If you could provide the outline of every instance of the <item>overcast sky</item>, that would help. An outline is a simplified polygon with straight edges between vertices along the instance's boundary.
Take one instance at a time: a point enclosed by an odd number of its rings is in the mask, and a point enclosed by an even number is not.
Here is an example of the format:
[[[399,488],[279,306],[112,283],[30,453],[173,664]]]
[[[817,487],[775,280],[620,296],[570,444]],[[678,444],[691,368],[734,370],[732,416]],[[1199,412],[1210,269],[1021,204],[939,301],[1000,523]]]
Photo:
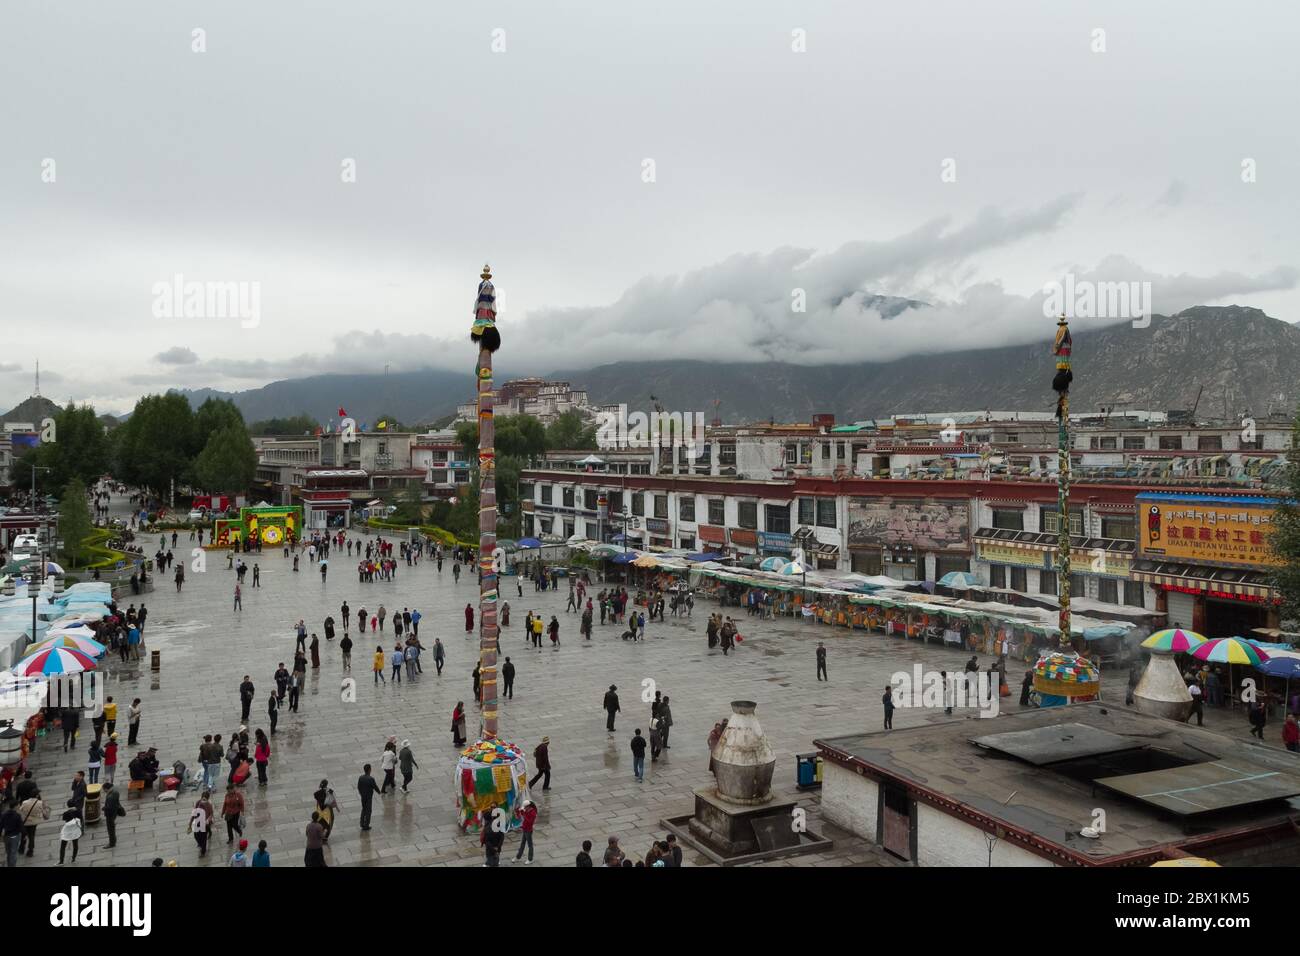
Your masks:
[[[241,389],[307,373],[474,366],[467,336],[479,268],[491,261],[501,297],[502,367],[518,374],[672,355],[722,360],[863,361],[940,348],[1025,341],[1051,332],[1039,302],[1044,283],[1062,277],[1151,280],[1158,313],[1206,302],[1254,305],[1286,321],[1300,321],[1297,150],[1300,8],[1289,3],[795,2],[432,2],[428,0],[15,3],[0,8],[0,409],[26,398],[38,356],[44,395],[122,413],[143,393],[173,386]],[[185,281],[259,283],[259,319],[156,317],[156,283]],[[886,325],[861,307],[856,291],[921,298],[935,307]],[[791,311],[793,289],[806,291],[807,313]],[[1244,160],[1254,161],[1255,182],[1242,182]]]

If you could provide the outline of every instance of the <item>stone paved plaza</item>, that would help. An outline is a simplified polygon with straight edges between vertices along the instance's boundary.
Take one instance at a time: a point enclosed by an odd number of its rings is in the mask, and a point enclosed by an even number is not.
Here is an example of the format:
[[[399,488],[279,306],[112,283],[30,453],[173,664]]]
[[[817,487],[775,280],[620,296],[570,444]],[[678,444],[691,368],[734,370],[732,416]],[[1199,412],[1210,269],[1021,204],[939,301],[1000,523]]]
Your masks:
[[[164,768],[177,759],[197,768],[197,746],[206,732],[228,735],[239,726],[238,684],[247,672],[258,687],[248,731],[266,726],[265,704],[279,661],[292,665],[296,620],[321,635],[321,670],[310,671],[299,714],[282,710],[266,787],[246,785],[249,848],[267,839],[275,866],[302,866],[305,828],[319,779],[329,778],[342,806],[326,854],[329,865],[476,865],[482,861],[477,838],[460,835],[456,820],[450,714],[458,699],[469,704],[468,733],[473,740],[478,723],[471,682],[478,641],[464,634],[464,604],[479,602],[472,571],[454,584],[449,561],[440,576],[433,562],[398,569],[397,581],[360,584],[347,556],[333,558],[327,583],[304,555],[296,574],[278,549],[246,558],[261,565],[261,588],[246,580],[242,612],[232,611],[234,579],[223,554],[209,551],[207,572],[189,574],[182,594],[161,574],[158,589],[148,596],[147,650],[161,651],[161,672],[151,674],[147,660],[123,668],[112,654],[104,666],[108,690],[120,704],[119,733],[126,742],[125,709],[134,696],[143,698],[142,746],[156,746]],[[691,812],[693,788],[709,785],[707,735],[733,699],[751,699],[778,757],[773,790],[807,808],[809,828],[835,840],[829,851],[763,865],[902,865],[882,851],[820,820],[816,791],[801,793],[794,788],[794,754],[811,751],[811,740],[881,727],[880,696],[892,673],[920,664],[958,670],[968,653],[816,624],[738,618],[744,641],[730,657],[707,649],[703,626],[715,603],[698,601],[692,618],[648,625],[646,642],[624,643],[617,625],[595,626],[591,642],[580,639],[577,614],[564,614],[568,587],[538,595],[527,581],[520,599],[514,577],[505,578],[502,592],[513,608],[500,645],[517,667],[514,699],[501,703],[501,734],[529,754],[544,734],[551,738],[552,790],[536,789],[538,865],[571,865],[583,839],[591,839],[597,859],[608,835],[618,835],[628,855],[642,856],[663,832],[659,819]],[[440,678],[428,653],[418,681],[374,686],[369,662],[376,642],[353,633],[357,701],[343,703],[338,645],[324,640],[322,621],[346,600],[352,608],[422,611],[421,641],[430,649],[438,636],[446,646],[447,664]],[[83,840],[77,866],[146,865],[158,855],[186,865],[225,865],[224,823],[215,824],[211,853],[202,861],[186,828],[193,790],[175,803],[131,796],[114,851],[107,850],[103,823],[93,825]],[[372,831],[361,833],[355,781],[365,761],[376,767],[387,736],[410,739],[419,767],[409,793],[377,797]],[[633,778],[629,740],[637,726],[648,735],[649,706],[639,698],[646,679],[673,699],[671,749],[647,768],[644,784]],[[42,739],[31,766],[57,814],[75,769],[85,768],[86,723],[75,753],[62,754],[55,733]],[[561,648],[528,649],[521,624],[529,609],[561,620]],[[954,733],[969,733],[972,711],[942,712],[898,710],[895,727],[928,720],[951,720]],[[35,863],[57,863],[58,823],[54,819],[39,828]],[[601,698],[610,683],[618,685],[623,708],[614,735],[607,734]],[[828,645],[830,682],[816,682],[814,650],[819,639]],[[1245,721],[1212,713],[1209,723],[1245,733]],[[134,748],[122,747],[117,785],[124,786]],[[710,865],[703,856],[686,847],[686,865]],[[504,856],[512,857],[519,839],[508,836]],[[224,772],[212,799],[219,814]],[[189,554],[183,535],[177,554]],[[391,621],[383,643],[392,644]]]

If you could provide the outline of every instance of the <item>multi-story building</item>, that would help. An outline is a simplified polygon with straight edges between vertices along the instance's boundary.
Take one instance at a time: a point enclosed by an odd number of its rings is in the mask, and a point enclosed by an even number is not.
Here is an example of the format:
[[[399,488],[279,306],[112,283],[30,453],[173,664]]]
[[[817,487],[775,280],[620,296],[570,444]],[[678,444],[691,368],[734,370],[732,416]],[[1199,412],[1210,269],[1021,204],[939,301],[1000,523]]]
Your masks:
[[[934,583],[953,570],[971,573],[988,590],[1051,606],[1056,602],[1059,529],[1053,420],[1018,419],[1001,412],[998,420],[953,424],[954,414],[920,425],[919,416],[839,427],[829,423],[709,428],[703,453],[684,466],[677,454],[657,458],[649,448],[555,454],[520,477],[525,534],[624,540],[638,548],[721,552],[745,560],[802,549],[810,567]],[[1121,428],[1113,418],[1074,424],[1069,525],[1073,596],[1115,615],[1156,613],[1213,636],[1278,626],[1277,595],[1268,583],[1273,561],[1262,543],[1279,497],[1291,432],[1289,422],[1256,423],[1253,435],[1239,427],[1154,420],[1140,428],[1130,417]]]
[[[529,415],[549,424],[568,411],[575,411],[589,419],[594,418],[598,410],[589,404],[587,390],[573,387],[569,382],[549,381],[538,378],[524,378],[506,381],[493,392],[494,408],[498,415]],[[477,400],[457,406],[457,421],[477,421]]]
[[[411,467],[422,472],[426,500],[451,498],[470,482],[472,469],[465,448],[456,438],[454,430],[443,430],[414,437],[411,444]]]

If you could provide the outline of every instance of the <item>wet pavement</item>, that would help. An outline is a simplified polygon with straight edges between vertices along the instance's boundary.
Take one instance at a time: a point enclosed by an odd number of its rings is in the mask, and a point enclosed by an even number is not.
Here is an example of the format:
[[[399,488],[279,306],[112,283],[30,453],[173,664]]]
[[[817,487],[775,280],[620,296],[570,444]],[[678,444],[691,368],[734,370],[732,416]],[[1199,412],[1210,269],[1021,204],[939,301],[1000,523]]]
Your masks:
[[[146,653],[140,665],[105,664],[107,690],[121,705],[120,731],[125,740],[125,706],[137,695],[143,702],[141,746],[156,746],[163,767],[178,759],[195,768],[203,734],[229,734],[240,726],[239,683],[249,673],[257,689],[248,731],[266,726],[266,702],[279,661],[292,665],[297,619],[321,636],[321,668],[310,670],[299,713],[281,712],[267,786],[246,785],[249,849],[265,838],[275,866],[302,866],[304,837],[318,782],[329,778],[342,807],[326,856],[331,865],[479,865],[478,838],[458,832],[450,715],[457,700],[468,701],[470,736],[478,727],[471,680],[478,642],[464,631],[464,606],[478,603],[477,584],[468,570],[455,584],[448,561],[440,575],[432,562],[399,567],[395,582],[358,583],[353,562],[335,556],[326,581],[303,554],[296,574],[279,550],[246,557],[261,566],[261,587],[245,584],[242,611],[232,611],[234,578],[222,553],[207,552],[207,571],[190,571],[181,594],[163,574],[157,591],[144,597],[149,610],[146,650],[161,652],[161,670],[151,674]],[[716,603],[697,601],[693,618],[649,624],[645,642],[623,642],[620,626],[595,624],[592,641],[580,639],[577,614],[565,613],[567,587],[541,594],[507,576],[502,589],[513,622],[502,634],[501,652],[517,665],[514,698],[501,703],[500,733],[530,755],[543,735],[551,737],[552,790],[532,792],[540,810],[536,834],[537,864],[570,866],[584,839],[591,839],[597,858],[609,835],[617,835],[627,853],[643,855],[664,832],[658,820],[691,812],[693,789],[709,785],[707,735],[735,699],[750,699],[778,757],[774,789],[778,798],[797,799],[808,812],[808,828],[835,840],[832,850],[763,866],[903,865],[885,852],[820,820],[817,793],[796,791],[794,755],[810,751],[812,739],[879,729],[882,692],[894,672],[914,667],[958,669],[969,653],[790,619],[763,621],[738,615],[743,642],[731,656],[707,648],[703,625]],[[423,677],[375,686],[369,664],[376,642],[352,631],[356,702],[344,702],[340,651],[324,638],[323,620],[344,602],[373,612],[383,603],[390,616],[383,643],[392,645],[391,614],[407,607],[422,611],[421,642],[444,641],[447,663],[440,678],[427,651]],[[103,823],[88,828],[77,866],[144,865],[159,856],[187,865],[226,865],[230,852],[219,824],[208,859],[201,860],[186,826],[195,795],[191,790],[174,803],[130,796],[118,829],[118,846],[109,851]],[[376,798],[372,831],[361,833],[355,782],[365,761],[376,766],[388,735],[410,740],[419,767],[409,793]],[[643,784],[633,777],[629,740],[638,726],[648,736],[649,704],[641,700],[659,689],[671,698],[674,720],[668,752],[647,766]],[[75,753],[63,754],[53,734],[40,740],[32,768],[57,813],[75,770],[84,768],[87,722]],[[561,647],[530,649],[521,624],[529,609],[561,620]],[[954,733],[969,733],[974,711],[960,709],[950,718],[935,710],[897,710],[895,727],[939,719],[954,722]],[[35,863],[57,862],[58,822],[39,827]],[[617,684],[623,708],[614,734],[607,734],[601,699],[609,684]],[[829,682],[816,681],[815,648],[819,639],[828,645]],[[124,787],[132,750],[124,747],[117,781]],[[710,865],[702,855],[686,848],[687,865]],[[504,853],[513,858],[519,837],[510,835]],[[213,801],[219,810],[224,774]],[[189,554],[183,535],[177,554]]]

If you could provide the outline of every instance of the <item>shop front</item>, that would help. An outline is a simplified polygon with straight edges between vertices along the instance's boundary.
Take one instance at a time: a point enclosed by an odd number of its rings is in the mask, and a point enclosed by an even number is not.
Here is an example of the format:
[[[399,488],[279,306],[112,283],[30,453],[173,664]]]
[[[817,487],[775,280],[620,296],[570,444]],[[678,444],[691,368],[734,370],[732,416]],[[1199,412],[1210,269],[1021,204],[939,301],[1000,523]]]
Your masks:
[[[702,551],[708,551],[725,552],[727,544],[727,533],[724,527],[708,525],[698,525],[698,548]]]
[[[759,548],[764,556],[778,555],[787,556],[791,554],[793,547],[793,536],[788,534],[769,532],[759,532],[757,537]]]
[[[757,556],[758,543],[757,532],[749,529],[729,529],[729,540],[733,550],[739,557]]]
[[[671,535],[671,531],[668,520],[656,518],[645,518],[645,529],[647,533],[647,540],[649,548],[664,549],[671,549],[673,545]]]
[[[952,571],[970,571],[972,553],[970,527],[970,508],[967,502],[854,497],[848,500],[848,545],[852,570],[866,574],[883,574],[895,579],[912,581],[935,580]]]
[[[1279,627],[1280,594],[1270,585],[1269,572],[1283,562],[1268,545],[1276,499],[1248,496],[1179,495],[1170,493],[1147,493],[1136,496],[1140,542],[1131,578],[1155,586],[1170,624],[1181,624],[1207,637],[1248,636],[1255,627]]]

